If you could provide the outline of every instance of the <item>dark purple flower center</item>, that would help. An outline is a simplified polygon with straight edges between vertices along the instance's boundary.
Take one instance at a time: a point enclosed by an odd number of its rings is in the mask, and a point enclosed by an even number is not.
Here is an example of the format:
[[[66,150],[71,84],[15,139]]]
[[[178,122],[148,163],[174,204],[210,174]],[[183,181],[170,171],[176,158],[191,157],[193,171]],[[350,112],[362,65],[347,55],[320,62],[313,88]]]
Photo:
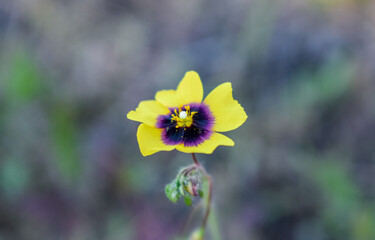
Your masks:
[[[192,103],[194,104],[185,105],[179,108],[170,108],[170,114],[158,116],[156,127],[163,129],[162,134],[162,139],[165,144],[170,145],[177,145],[183,143],[187,147],[197,146],[202,143],[206,140],[209,139],[213,132],[212,129],[214,122],[214,118],[209,108],[206,104],[202,103]]]

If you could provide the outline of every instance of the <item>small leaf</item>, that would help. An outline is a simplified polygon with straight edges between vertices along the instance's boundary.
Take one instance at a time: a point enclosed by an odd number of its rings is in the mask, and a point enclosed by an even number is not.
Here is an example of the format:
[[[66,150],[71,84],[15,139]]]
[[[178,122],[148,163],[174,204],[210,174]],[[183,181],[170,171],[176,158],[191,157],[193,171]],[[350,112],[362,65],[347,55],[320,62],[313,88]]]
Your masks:
[[[203,240],[204,238],[204,228],[199,228],[201,229],[197,229],[190,235],[189,240]]]

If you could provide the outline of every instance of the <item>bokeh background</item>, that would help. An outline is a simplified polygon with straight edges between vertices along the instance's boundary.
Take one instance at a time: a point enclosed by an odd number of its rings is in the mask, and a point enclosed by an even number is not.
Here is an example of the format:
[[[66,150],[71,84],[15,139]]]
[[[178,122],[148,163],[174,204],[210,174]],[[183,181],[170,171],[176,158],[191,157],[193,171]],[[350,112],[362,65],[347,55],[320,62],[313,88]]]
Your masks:
[[[157,90],[175,88],[187,70],[195,70],[200,74],[206,94],[219,84],[229,81],[233,84],[234,96],[244,107],[249,117],[242,127],[226,134],[236,142],[235,148],[220,147],[211,155],[197,156],[214,178],[214,202],[218,224],[208,231],[207,239],[254,240],[375,240],[375,2],[370,0],[249,0],[218,1],[200,0],[0,0],[0,240],[22,239],[115,240],[164,240],[175,239],[188,233],[200,224],[200,214],[185,228],[185,223],[192,209],[181,203],[173,204],[164,196],[164,186],[174,178],[180,168],[192,163],[190,155],[174,151],[158,153],[149,157],[141,157],[136,140],[137,123],[126,119],[127,112],[135,108],[141,100],[152,99]]]

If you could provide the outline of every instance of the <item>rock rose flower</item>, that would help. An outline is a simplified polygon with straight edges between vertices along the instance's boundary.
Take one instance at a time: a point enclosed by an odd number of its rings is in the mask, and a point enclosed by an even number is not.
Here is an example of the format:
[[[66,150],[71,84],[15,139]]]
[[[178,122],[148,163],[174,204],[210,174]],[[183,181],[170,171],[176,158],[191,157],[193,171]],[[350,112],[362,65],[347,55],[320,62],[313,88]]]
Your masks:
[[[203,88],[199,75],[193,71],[189,71],[185,75],[176,90],[163,90],[156,93],[155,100],[151,100],[141,101],[135,111],[131,111],[127,114],[127,118],[131,120],[141,122],[138,128],[137,135],[140,150],[143,156],[147,156],[160,151],[170,151],[174,149],[187,153],[200,153],[211,154],[219,145],[230,146],[234,146],[234,142],[229,138],[217,132],[225,132],[236,129],[244,123],[247,118],[245,111],[237,101],[233,99],[231,83],[227,82],[222,84],[217,87],[207,96],[203,102]]]

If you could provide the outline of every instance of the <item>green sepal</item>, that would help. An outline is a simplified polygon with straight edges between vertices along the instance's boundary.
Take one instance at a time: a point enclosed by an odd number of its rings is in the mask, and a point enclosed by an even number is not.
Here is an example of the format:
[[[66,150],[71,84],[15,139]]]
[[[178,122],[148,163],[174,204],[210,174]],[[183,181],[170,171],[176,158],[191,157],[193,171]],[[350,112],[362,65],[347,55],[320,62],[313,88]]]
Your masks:
[[[198,194],[200,198],[201,196],[201,199],[204,195],[204,192],[202,190],[198,190]]]
[[[192,199],[188,197],[184,197],[184,201],[186,206],[191,206],[192,204]]]
[[[165,190],[166,195],[170,201],[174,202],[172,203],[177,203],[177,202],[181,196],[179,189],[179,183],[176,179],[171,182],[171,183],[166,185]]]

